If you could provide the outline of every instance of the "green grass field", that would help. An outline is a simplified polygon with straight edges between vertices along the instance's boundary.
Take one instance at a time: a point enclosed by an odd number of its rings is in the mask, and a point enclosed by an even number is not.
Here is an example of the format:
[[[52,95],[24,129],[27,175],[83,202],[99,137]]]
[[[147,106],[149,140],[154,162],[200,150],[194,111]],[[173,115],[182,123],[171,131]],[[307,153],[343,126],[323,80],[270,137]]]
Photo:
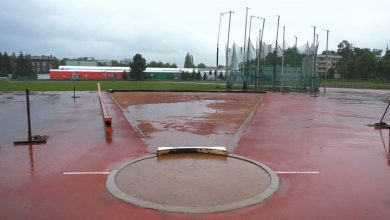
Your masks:
[[[329,79],[331,80],[327,80],[326,85],[327,87],[340,88],[351,88],[370,89],[390,89],[390,81],[386,80],[354,80],[334,79]],[[320,85],[323,86],[325,85],[325,82],[322,80]]]
[[[225,90],[225,82],[219,82],[218,85],[214,82],[207,83],[185,82],[159,81],[100,81],[101,89],[104,90],[112,89],[115,90],[193,90],[197,91],[208,90],[212,91],[215,90]],[[0,81],[0,91],[23,91],[28,88],[31,91],[73,91],[73,81]],[[77,91],[96,91],[98,81],[76,81],[75,83]]]

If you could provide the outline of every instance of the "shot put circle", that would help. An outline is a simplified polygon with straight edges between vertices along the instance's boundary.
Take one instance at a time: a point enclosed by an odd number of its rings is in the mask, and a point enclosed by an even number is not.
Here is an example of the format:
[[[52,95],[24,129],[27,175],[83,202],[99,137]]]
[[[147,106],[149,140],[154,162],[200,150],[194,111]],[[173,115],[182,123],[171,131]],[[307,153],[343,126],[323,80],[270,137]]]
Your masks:
[[[122,164],[110,172],[107,179],[106,185],[109,192],[116,197],[126,202],[142,207],[172,212],[195,213],[206,213],[231,210],[257,204],[272,195],[277,189],[279,185],[279,179],[276,173],[270,168],[264,164],[247,158],[231,154],[227,156],[214,155],[197,153],[188,153],[184,154],[173,154],[158,156],[148,156],[127,161]]]

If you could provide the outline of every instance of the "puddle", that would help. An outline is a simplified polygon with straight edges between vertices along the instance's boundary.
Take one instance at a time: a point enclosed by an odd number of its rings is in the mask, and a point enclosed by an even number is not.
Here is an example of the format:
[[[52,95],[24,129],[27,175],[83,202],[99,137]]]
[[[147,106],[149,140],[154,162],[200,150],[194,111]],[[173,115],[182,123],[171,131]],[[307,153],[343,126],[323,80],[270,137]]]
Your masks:
[[[261,94],[247,93],[248,94],[232,93],[166,93],[134,92],[132,93],[115,93],[112,95],[122,108],[125,116],[130,123],[140,135],[147,146],[150,152],[155,152],[158,147],[215,146],[225,146],[228,150],[232,150],[234,143],[236,133],[247,118],[249,114],[261,97]]]
[[[180,147],[181,146],[205,146],[216,145],[226,146],[234,132],[232,129],[218,130],[218,125],[209,119],[222,112],[222,111],[209,106],[212,104],[223,103],[226,101],[218,100],[197,100],[195,101],[172,103],[150,104],[146,104],[130,106],[126,109],[124,113],[129,122],[136,128],[141,135],[151,151],[155,151],[157,147],[162,146]]]

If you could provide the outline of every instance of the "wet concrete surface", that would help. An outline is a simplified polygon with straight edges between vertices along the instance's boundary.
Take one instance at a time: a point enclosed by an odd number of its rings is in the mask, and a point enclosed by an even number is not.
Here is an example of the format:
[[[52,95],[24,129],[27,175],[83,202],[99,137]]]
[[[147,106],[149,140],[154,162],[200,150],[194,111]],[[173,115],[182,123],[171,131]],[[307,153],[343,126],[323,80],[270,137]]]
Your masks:
[[[235,136],[251,111],[259,101],[263,94],[247,93],[199,93],[191,92],[185,93],[151,92],[117,92],[112,95],[122,108],[126,117],[133,126],[138,132],[148,147],[149,152],[156,152],[158,147],[208,146],[226,146],[229,151],[232,151],[234,143]]]
[[[78,93],[82,97],[73,102],[71,93],[35,93],[36,97],[32,96],[33,119],[33,134],[49,135],[48,144],[35,146],[13,146],[12,141],[27,138],[24,94],[0,93],[0,175],[0,207],[1,219],[240,219],[390,219],[390,193],[389,130],[380,131],[365,126],[379,121],[386,107],[389,95],[388,91],[341,89],[328,89],[327,95],[314,98],[307,94],[288,94],[270,93],[266,95],[260,107],[239,141],[233,153],[263,162],[276,171],[318,171],[318,174],[279,174],[280,186],[277,192],[260,204],[237,210],[219,213],[194,215],[164,212],[141,208],[126,203],[112,196],[105,187],[107,177],[103,175],[63,175],[63,172],[109,171],[125,160],[147,155],[149,151],[137,133],[129,123],[119,107],[105,94],[105,99],[108,111],[113,117],[113,138],[111,142],[106,142],[101,114],[96,93]],[[46,100],[47,94],[52,94],[52,98]],[[384,120],[389,123],[389,115]]]
[[[169,206],[200,207],[223,205],[229,204],[254,197],[267,189],[271,181],[269,174],[262,168],[246,161],[235,158],[205,154],[174,154],[150,158],[133,163],[120,170],[115,178],[115,182],[119,189],[126,194],[141,200]]]

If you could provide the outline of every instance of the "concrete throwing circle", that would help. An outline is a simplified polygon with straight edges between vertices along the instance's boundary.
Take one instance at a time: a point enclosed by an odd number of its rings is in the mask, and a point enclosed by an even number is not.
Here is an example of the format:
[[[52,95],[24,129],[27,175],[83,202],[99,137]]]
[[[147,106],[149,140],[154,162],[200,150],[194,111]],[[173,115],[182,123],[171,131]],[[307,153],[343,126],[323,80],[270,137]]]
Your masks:
[[[279,185],[279,180],[275,172],[262,163],[239,156],[234,155],[224,156],[196,153],[186,154],[175,154],[159,156],[149,156],[127,161],[112,171],[108,176],[106,185],[110,193],[122,200],[135,205],[143,207],[173,212],[196,213],[206,213],[236,209],[259,203],[274,193],[277,189]]]

